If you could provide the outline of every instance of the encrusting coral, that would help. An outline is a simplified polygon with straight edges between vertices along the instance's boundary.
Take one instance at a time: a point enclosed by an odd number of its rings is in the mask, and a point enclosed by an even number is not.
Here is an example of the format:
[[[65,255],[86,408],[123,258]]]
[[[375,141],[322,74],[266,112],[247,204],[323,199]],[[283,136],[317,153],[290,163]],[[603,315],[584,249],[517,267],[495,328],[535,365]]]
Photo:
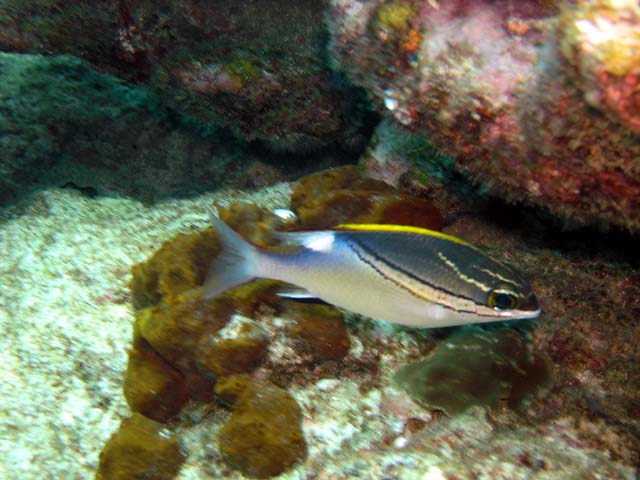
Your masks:
[[[473,328],[460,330],[440,343],[425,360],[402,367],[396,372],[394,380],[397,385],[407,390],[417,402],[428,407],[441,410],[450,415],[460,414],[475,404],[496,410],[503,402],[510,408],[517,409],[542,388],[549,385],[551,377],[551,367],[550,360],[540,352],[529,351],[522,338],[514,331],[508,329],[486,332]]]
[[[174,435],[161,424],[149,419],[135,412],[131,417],[123,420],[119,428],[106,443],[100,456],[100,463],[95,480],[125,480],[138,479],[169,480],[175,477],[186,458],[179,441]]]
[[[221,428],[219,440],[220,450],[230,463],[241,471],[244,475],[257,478],[271,477],[279,474],[306,456],[306,446],[302,430],[302,411],[293,398],[287,391],[268,382],[257,381],[245,374],[222,378],[216,386],[215,393],[232,405],[231,417]]]

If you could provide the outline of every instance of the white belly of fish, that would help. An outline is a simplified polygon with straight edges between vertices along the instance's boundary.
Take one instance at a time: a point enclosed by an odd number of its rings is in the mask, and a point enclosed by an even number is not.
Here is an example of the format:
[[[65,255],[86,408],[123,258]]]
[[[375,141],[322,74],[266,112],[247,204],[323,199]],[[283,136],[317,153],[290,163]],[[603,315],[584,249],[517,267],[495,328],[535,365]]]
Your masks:
[[[259,260],[259,275],[284,281],[303,288],[316,297],[336,306],[373,318],[414,327],[433,327],[446,326],[464,323],[459,314],[453,315],[451,311],[437,304],[425,300],[413,294],[382,275],[372,266],[363,261],[347,246],[336,243],[329,249],[317,251],[306,249],[298,254],[282,256],[278,255],[269,255]]]

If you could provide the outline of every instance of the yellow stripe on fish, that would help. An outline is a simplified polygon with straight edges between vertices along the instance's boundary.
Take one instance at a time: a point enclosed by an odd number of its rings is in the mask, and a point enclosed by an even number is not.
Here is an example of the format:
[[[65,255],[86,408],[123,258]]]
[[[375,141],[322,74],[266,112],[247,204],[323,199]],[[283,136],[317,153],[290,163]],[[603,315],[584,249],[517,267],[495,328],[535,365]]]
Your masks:
[[[476,248],[474,246],[458,238],[438,231],[412,226],[384,224],[341,224],[334,228],[337,230],[359,231],[382,232],[389,232],[412,233],[422,235],[426,235],[448,240],[455,243],[467,245],[472,248]]]
[[[248,243],[211,213],[211,220],[220,238],[222,250],[212,264],[208,278],[203,288],[203,298],[211,298],[234,286],[257,277],[276,279],[296,285],[300,290],[282,296],[299,297],[316,297],[334,305],[374,318],[417,327],[434,327],[512,319],[537,317],[541,311],[527,278],[519,271],[489,256],[463,240],[440,232],[414,227],[391,225],[342,225],[331,230],[277,233],[280,240],[298,247],[287,253],[275,253],[258,248]]]

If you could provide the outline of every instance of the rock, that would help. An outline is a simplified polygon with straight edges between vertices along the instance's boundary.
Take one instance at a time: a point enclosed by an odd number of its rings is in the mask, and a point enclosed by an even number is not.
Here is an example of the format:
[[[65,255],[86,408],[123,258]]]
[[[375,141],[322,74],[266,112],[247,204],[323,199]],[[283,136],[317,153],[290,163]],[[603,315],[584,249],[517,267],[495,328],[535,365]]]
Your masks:
[[[0,6],[0,45],[3,50],[72,54],[84,59],[99,70],[111,73],[126,81],[148,86],[177,111],[187,115],[206,128],[225,126],[247,140],[262,139],[278,150],[308,150],[337,143],[349,146],[362,141],[360,130],[364,113],[362,97],[337,75],[328,70],[324,51],[326,34],[323,18],[323,4],[314,0],[291,2],[276,0],[243,2],[242,6],[222,1],[203,3],[195,0],[145,1],[96,2],[90,6],[74,1],[32,1],[9,2]]]
[[[439,150],[449,155],[459,170],[493,193],[511,201],[521,201],[536,205],[567,221],[567,225],[592,224],[603,227],[618,226],[633,232],[640,231],[640,158],[638,92],[639,81],[637,51],[640,11],[637,2],[583,2],[560,9],[556,2],[465,0],[443,2],[398,0],[384,1],[333,0],[327,17],[332,35],[331,53],[336,65],[347,71],[351,79],[370,93],[379,111],[403,125],[407,130],[426,137]]]

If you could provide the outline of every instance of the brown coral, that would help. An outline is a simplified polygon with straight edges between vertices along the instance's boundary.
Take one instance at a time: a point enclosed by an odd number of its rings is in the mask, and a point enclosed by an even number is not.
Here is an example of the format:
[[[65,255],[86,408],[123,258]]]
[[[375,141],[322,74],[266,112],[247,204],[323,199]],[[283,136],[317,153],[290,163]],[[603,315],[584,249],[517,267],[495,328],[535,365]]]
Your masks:
[[[295,325],[289,329],[289,334],[297,340],[302,351],[310,353],[318,360],[337,360],[343,358],[349,353],[350,341],[347,331],[344,325],[342,313],[336,308],[331,306],[299,303],[289,302],[284,310],[283,315],[295,321]]]
[[[131,291],[134,307],[138,309],[155,305],[162,300],[166,301],[183,292],[201,285],[204,280],[208,266],[219,248],[216,237],[212,229],[208,229],[201,232],[190,234],[180,234],[170,241],[164,243],[156,253],[146,262],[134,265],[132,271]]]
[[[253,380],[247,375],[236,375],[221,380],[216,387],[216,393],[234,404],[231,416],[227,423],[221,428],[219,441],[220,449],[229,463],[247,476],[258,478],[272,477],[283,472],[306,455],[306,446],[301,426],[302,420],[302,412],[292,396],[286,391],[268,382],[260,382]]]
[[[370,179],[363,176],[355,166],[346,166],[307,176],[300,180],[292,195],[292,208],[298,215],[304,228],[328,228],[345,223],[378,223],[411,225],[440,231],[443,224],[442,216],[437,208],[427,200],[410,196],[381,181]]]
[[[137,479],[170,480],[176,476],[185,460],[185,456],[181,449],[179,440],[161,424],[146,418],[142,415],[135,413],[130,418],[123,420],[119,429],[107,442],[100,455],[100,463],[96,476],[96,480],[128,480]]]
[[[134,338],[133,347],[129,352],[129,360],[125,374],[123,387],[126,400],[133,411],[141,413],[147,417],[156,421],[165,422],[179,412],[188,399],[188,394],[184,376],[167,362],[141,337],[137,335]]]

